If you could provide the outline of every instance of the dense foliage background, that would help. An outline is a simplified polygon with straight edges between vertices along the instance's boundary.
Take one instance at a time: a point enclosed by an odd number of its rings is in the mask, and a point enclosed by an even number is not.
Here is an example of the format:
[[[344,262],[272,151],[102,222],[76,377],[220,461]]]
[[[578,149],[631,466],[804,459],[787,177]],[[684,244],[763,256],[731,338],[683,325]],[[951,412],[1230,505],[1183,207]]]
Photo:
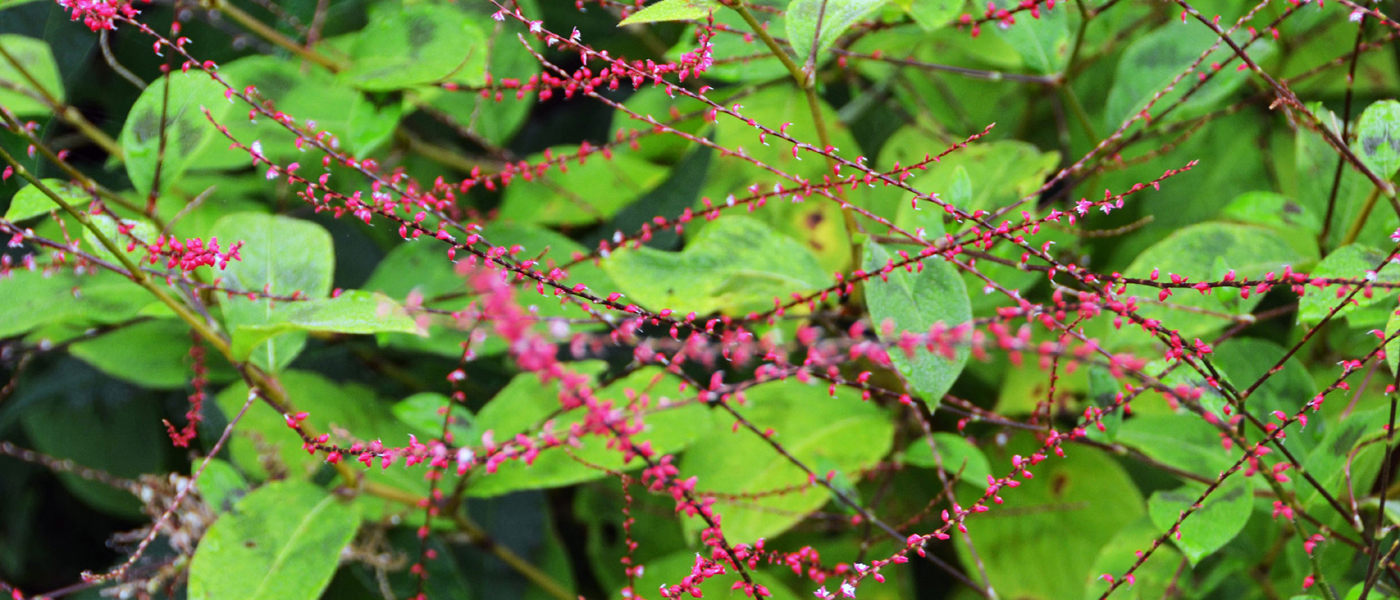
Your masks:
[[[950,0],[661,0],[522,0],[0,1],[0,233],[0,373],[0,585],[15,597],[363,598],[846,597],[875,598],[1376,598],[1400,595],[1393,467],[1397,322],[1400,139],[1399,6],[1393,1],[1088,0],[974,4]]]

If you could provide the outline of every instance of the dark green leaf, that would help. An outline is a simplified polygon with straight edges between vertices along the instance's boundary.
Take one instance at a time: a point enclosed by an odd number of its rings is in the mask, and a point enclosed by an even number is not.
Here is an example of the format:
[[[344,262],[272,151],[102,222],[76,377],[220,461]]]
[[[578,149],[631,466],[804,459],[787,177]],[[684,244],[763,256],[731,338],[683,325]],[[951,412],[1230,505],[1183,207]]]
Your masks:
[[[1122,123],[1145,108],[1150,100],[1191,65],[1203,53],[1219,40],[1207,27],[1185,26],[1177,21],[1160,26],[1154,32],[1136,39],[1123,53],[1106,104],[1104,126],[1110,130],[1117,129]],[[1171,113],[1172,120],[1194,116],[1204,109],[1209,109],[1239,88],[1251,77],[1249,71],[1236,71],[1237,60],[1216,73],[1209,81]],[[1193,73],[1179,81],[1173,91],[1164,95],[1154,106],[1156,113],[1178,102],[1185,92],[1198,82]],[[1212,64],[1224,64],[1234,53],[1228,46],[1222,43],[1202,63],[1196,72],[1209,74]],[[1250,47],[1249,56],[1257,61],[1267,60],[1277,47],[1267,40],[1260,40]]]
[[[1384,428],[1388,422],[1389,408],[1382,408],[1353,414],[1328,431],[1324,438],[1304,461],[1304,467],[1333,498],[1340,498],[1343,503],[1354,493],[1359,496],[1366,493],[1379,470],[1385,447],[1383,443],[1375,443],[1384,438]],[[1320,491],[1302,477],[1294,477],[1298,497],[1304,508],[1310,511],[1326,502]]]
[[[899,266],[885,277],[868,280],[865,288],[866,302],[877,333],[882,340],[891,345],[890,356],[899,372],[914,391],[921,395],[935,409],[958,377],[967,361],[970,351],[965,345],[957,347],[950,358],[939,352],[930,352],[920,343],[912,358],[895,346],[905,332],[918,336],[926,335],[935,324],[941,324],[948,330],[971,320],[971,311],[966,289],[956,270],[943,259],[935,257],[924,261],[917,273],[909,273]],[[867,272],[880,272],[891,260],[891,256],[880,244],[867,242],[864,267]]]
[[[314,600],[329,583],[340,560],[341,553],[354,536],[360,522],[355,511],[332,493],[305,482],[286,481],[271,483],[251,492],[236,504],[233,511],[220,517],[203,537],[191,562],[189,574],[189,597],[193,600],[212,600],[234,598],[250,600]]]
[[[436,438],[442,435],[446,413],[450,406],[452,420],[447,430],[461,443],[472,444],[479,434],[474,426],[474,418],[468,409],[458,403],[453,403],[446,395],[430,392],[422,392],[401,400],[392,407],[393,415],[406,424],[416,429],[421,436]]]
[[[70,353],[105,373],[144,387],[168,389],[182,388],[193,375],[191,368],[189,326],[175,319],[158,319],[131,325],[87,341],[78,342],[69,347]]]

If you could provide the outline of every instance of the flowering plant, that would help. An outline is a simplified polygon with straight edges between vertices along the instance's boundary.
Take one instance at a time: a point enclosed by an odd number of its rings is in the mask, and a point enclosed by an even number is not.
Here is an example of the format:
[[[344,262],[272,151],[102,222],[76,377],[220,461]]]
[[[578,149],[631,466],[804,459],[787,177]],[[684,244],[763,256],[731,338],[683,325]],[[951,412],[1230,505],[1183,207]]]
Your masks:
[[[1400,595],[1393,456],[1400,297],[1400,107],[1393,2],[1218,1],[688,0],[186,1],[0,0],[0,229],[9,245],[0,256],[0,451],[2,587],[15,598],[681,598],[740,594],[754,598],[1362,598]]]

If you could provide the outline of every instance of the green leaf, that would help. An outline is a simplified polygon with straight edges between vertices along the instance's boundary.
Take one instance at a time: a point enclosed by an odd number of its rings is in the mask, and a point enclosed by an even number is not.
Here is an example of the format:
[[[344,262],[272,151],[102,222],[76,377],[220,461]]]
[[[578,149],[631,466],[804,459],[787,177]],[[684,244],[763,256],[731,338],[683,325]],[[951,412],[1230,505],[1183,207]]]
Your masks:
[[[620,26],[655,22],[703,19],[722,6],[717,0],[661,0],[634,13],[619,23]]]
[[[923,261],[921,270],[911,274],[899,266],[884,277],[868,280],[865,287],[866,303],[877,334],[881,340],[892,346],[889,355],[898,371],[914,391],[921,395],[935,409],[958,377],[967,361],[970,350],[961,344],[949,358],[941,353],[929,352],[921,343],[911,357],[895,346],[903,334],[926,335],[932,326],[939,324],[951,329],[971,320],[971,310],[966,289],[956,270],[941,258],[935,257]],[[891,255],[880,245],[872,241],[866,244],[864,268],[867,272],[880,272],[891,260]]]
[[[460,404],[452,402],[446,395],[430,392],[422,392],[395,403],[392,409],[394,416],[404,423],[416,429],[420,435],[436,438],[442,435],[444,418],[450,409],[452,420],[447,430],[460,442],[470,444],[480,436],[474,425],[475,419],[468,409]]]
[[[1400,103],[1395,100],[1383,100],[1371,104],[1361,115],[1356,125],[1356,139],[1353,143],[1353,148],[1365,164],[1380,178],[1390,180],[1400,169]]]
[[[1345,504],[1354,491],[1359,496],[1365,494],[1379,470],[1385,449],[1384,444],[1374,442],[1384,437],[1389,415],[1388,407],[1353,414],[1331,429],[1304,461],[1304,469],[1312,475],[1325,490]],[[1298,497],[1305,509],[1310,511],[1326,502],[1319,490],[1299,476],[1295,481]],[[1358,486],[1354,490],[1348,486]]]
[[[266,292],[278,296],[289,296],[299,291],[307,299],[323,299],[330,291],[334,260],[334,254],[330,235],[318,225],[308,221],[256,213],[239,213],[224,217],[215,224],[211,235],[227,245],[242,241],[241,260],[234,261],[218,274],[227,288],[249,292]],[[271,326],[283,322],[282,312],[295,309],[297,302],[276,302],[266,299],[250,300],[240,294],[221,298],[226,327],[235,332],[241,326]],[[265,368],[280,370],[292,361],[305,344],[306,333],[294,332],[278,337],[251,354],[253,362]]]
[[[305,423],[317,431],[331,433],[330,443],[348,447],[356,441],[380,440],[387,446],[404,446],[418,430],[395,418],[386,402],[377,397],[371,389],[355,384],[336,384],[317,374],[294,370],[279,373],[279,381],[287,392],[291,411],[303,411],[309,414]],[[229,442],[230,458],[252,480],[263,481],[274,475],[293,480],[309,480],[325,466],[324,455],[311,456],[302,448],[303,440],[289,429],[281,413],[259,400],[248,408]],[[401,461],[385,470],[377,464],[361,471],[366,480],[422,496],[428,493],[429,487],[421,469],[406,469]],[[227,418],[237,414],[248,400],[249,388],[239,381],[220,392],[214,401]],[[364,518],[372,520],[389,515],[403,515],[403,506],[378,499],[361,497],[358,501]],[[411,521],[417,513],[420,524],[422,511],[410,511],[406,519]]]
[[[997,35],[1015,49],[1021,56],[1026,66],[1035,73],[1046,74],[1058,73],[1066,67],[1074,44],[1073,30],[1078,26],[1079,14],[1070,12],[1070,2],[1050,9],[1040,8],[1039,19],[1027,13],[1017,15],[1015,24],[1007,28],[995,27]],[[1017,5],[1012,2],[1001,2],[1004,8],[1013,8]]]
[[[643,194],[664,181],[668,170],[630,153],[618,153],[609,158],[595,152],[580,161],[570,159],[562,166],[548,160],[549,156],[572,155],[578,150],[573,146],[553,147],[549,153],[533,155],[527,159],[531,164],[550,164],[551,168],[528,182],[507,187],[500,214],[501,219],[540,225],[579,225],[605,221]]]
[[[938,449],[944,470],[953,479],[961,471],[961,481],[985,489],[987,485],[987,476],[991,474],[990,466],[983,452],[961,435],[939,432],[933,434],[934,444]],[[937,468],[929,442],[925,439],[912,441],[904,453],[904,459],[907,464],[930,469]]]
[[[1316,234],[1321,231],[1321,218],[1307,207],[1279,193],[1266,191],[1252,191],[1239,195],[1221,210],[1221,217],[1250,224],[1274,227],[1284,230],[1297,229]]]
[[[1400,337],[1391,340],[1385,344],[1386,361],[1390,369],[1392,374],[1400,373]],[[1392,313],[1385,327],[1385,335],[1387,339],[1392,338],[1400,328],[1400,314]]]
[[[188,325],[174,319],[157,319],[131,325],[86,341],[75,343],[69,347],[70,353],[105,373],[144,387],[164,389],[181,389],[192,376]]]
[[[773,307],[773,299],[789,300],[792,294],[824,288],[830,284],[831,276],[823,270],[811,253],[798,242],[778,234],[761,222],[744,216],[727,216],[707,225],[681,252],[665,252],[645,247],[618,250],[602,262],[602,267],[629,299],[654,310],[670,309],[682,314],[693,312],[701,315],[719,311],[740,314]]]
[[[1104,121],[1106,129],[1113,130],[1146,107],[1149,101],[1178,76],[1219,38],[1207,28],[1173,22],[1161,26],[1151,33],[1138,38],[1128,46],[1119,60],[1115,77],[1106,102]],[[1169,121],[1194,116],[1209,109],[1245,84],[1250,77],[1249,71],[1236,71],[1237,60],[1218,72],[1168,116]],[[1180,101],[1185,92],[1199,82],[1194,74],[1181,79],[1173,89],[1154,104],[1154,110],[1159,111]],[[1202,63],[1196,72],[1209,73],[1213,63],[1223,64],[1234,55],[1228,45],[1222,43]],[[1249,54],[1256,61],[1266,61],[1276,51],[1276,45],[1267,40],[1259,40],[1250,47]]]
[[[145,244],[153,244],[161,232],[149,222],[124,219],[120,221],[106,214],[90,215],[90,219],[98,230],[133,262],[139,264],[149,254],[141,247],[135,244],[138,241]],[[117,257],[104,246],[90,229],[84,228],[82,232],[84,240],[91,246],[91,251],[96,257],[118,264]],[[128,227],[127,233],[121,233],[122,226]]]
[[[1118,442],[1164,464],[1206,477],[1214,477],[1234,464],[1233,455],[1222,446],[1219,430],[1194,415],[1182,414],[1163,415],[1138,415],[1124,421],[1117,435]]]
[[[341,79],[355,87],[367,91],[391,91],[450,79],[476,85],[484,83],[488,47],[484,33],[462,10],[443,4],[415,4],[372,12],[369,24],[355,36],[351,51],[352,65],[340,74]]]
[[[0,277],[0,297],[5,298],[4,310],[0,310],[0,338],[11,337],[50,323],[71,323],[77,325],[118,323],[135,317],[140,309],[149,304],[153,298],[146,291],[129,280],[109,272],[81,276],[66,272],[50,274],[38,270],[32,271],[15,269],[7,277]]]
[[[1158,269],[1161,280],[1168,280],[1168,274],[1178,274],[1196,283],[1211,277],[1217,256],[1234,268],[1238,278],[1261,279],[1267,272],[1279,270],[1284,266],[1302,263],[1304,258],[1277,234],[1264,228],[1214,222],[1206,222],[1183,228],[1145,250],[1123,272],[1125,276],[1147,278],[1153,269]],[[1145,318],[1158,319],[1166,329],[1176,329],[1187,344],[1216,330],[1230,322],[1200,311],[1228,314],[1246,314],[1263,298],[1256,293],[1240,300],[1235,307],[1227,307],[1213,295],[1204,295],[1193,289],[1178,289],[1167,300],[1167,305],[1146,305],[1139,308],[1139,314]],[[1111,347],[1130,339],[1139,339],[1140,328],[1126,325],[1108,336]],[[1171,307],[1184,307],[1176,311]]]
[[[328,332],[348,334],[401,333],[424,335],[404,307],[383,294],[355,290],[343,293],[337,298],[287,303],[272,311],[268,321],[262,324],[240,325],[234,329],[232,337],[232,351],[239,360],[245,359],[260,345],[281,335],[293,332]]]
[[[1297,200],[1316,215],[1327,215],[1332,204],[1332,233],[1327,241],[1330,248],[1339,245],[1360,215],[1366,197],[1373,189],[1371,182],[1359,172],[1349,166],[1343,166],[1334,199],[1333,184],[1341,157],[1322,134],[1310,128],[1299,126],[1294,137],[1294,164],[1298,184]],[[1389,243],[1388,237],[1395,229],[1395,217],[1372,212],[1356,241],[1384,248]],[[1343,123],[1339,116],[1326,108],[1320,101],[1306,105],[1322,122],[1325,127],[1338,137],[1342,136]]]
[[[670,586],[679,584],[681,578],[688,574],[695,563],[697,554],[692,550],[685,550],[648,562],[646,567],[636,579],[634,589],[639,593],[644,591],[649,598],[663,585]],[[733,586],[744,582],[736,570],[727,569],[725,573],[706,579],[698,585],[704,598],[733,598]],[[763,570],[750,570],[749,574],[755,583],[768,589],[771,595],[766,597],[775,600],[798,600],[806,595],[799,595],[790,590],[782,580]],[[611,597],[629,597],[621,592],[616,592]]]
[[[200,496],[211,509],[218,512],[222,512],[231,509],[234,502],[246,494],[249,486],[237,469],[230,463],[224,460],[216,458],[210,458],[197,482],[197,489]]]
[[[30,77],[26,77],[7,60],[0,60],[0,81],[17,86],[19,91],[0,85],[0,104],[19,117],[28,117],[49,114],[54,111],[47,104],[33,97],[30,93],[51,97],[62,104],[65,100],[65,91],[50,47],[45,41],[15,34],[0,35],[0,45],[24,70]],[[0,2],[0,10],[15,5]],[[33,78],[42,88],[42,93],[29,78]]]
[[[1369,273],[1374,273],[1374,281],[1380,283],[1400,283],[1400,265],[1385,261],[1389,253],[1359,244],[1352,244],[1333,251],[1318,264],[1311,273],[1314,278],[1347,278],[1365,281],[1371,278]],[[1316,324],[1343,300],[1337,294],[1344,287],[1335,285],[1322,288],[1317,288],[1309,285],[1299,301],[1298,322]],[[1396,295],[1394,289],[1376,288],[1369,295],[1363,291],[1354,295],[1353,302],[1341,307],[1333,318],[1343,317],[1360,309],[1377,304]],[[1381,270],[1373,271],[1380,264]]]
[[[976,578],[982,567],[1000,598],[1055,600],[1085,596],[1090,579],[1085,575],[1115,533],[1144,514],[1143,500],[1136,486],[1118,463],[1098,450],[1083,447],[1067,448],[1065,459],[1053,457],[1035,467],[1035,478],[1023,481],[1015,490],[1003,490],[1004,504],[993,507],[987,518],[975,517],[965,520],[969,538],[974,541],[980,561],[969,553],[966,544],[954,544],[966,571]],[[988,455],[998,471],[1007,467],[1013,454],[1029,456],[1041,446],[1029,435],[1018,435],[1004,448],[988,447]],[[958,492],[959,504],[969,507],[984,491],[965,487]]]
[[[134,480],[142,475],[161,473],[169,469],[163,454],[169,443],[161,424],[157,398],[135,394],[131,386],[105,378],[76,360],[66,360],[58,364],[49,383],[21,390],[33,402],[20,411],[20,423],[33,449],[56,459],[73,461],[77,465],[100,470],[114,476]],[[84,479],[73,473],[57,473],[59,480],[82,502],[103,512],[127,519],[142,519],[139,500],[126,491]]]
[[[216,137],[223,139],[202,110],[207,109],[215,122],[222,123],[232,104],[224,97],[225,87],[203,72],[192,71],[188,73],[175,72],[154,82],[143,91],[131,109],[118,140],[124,152],[127,175],[140,196],[144,197],[150,194],[158,172],[160,179],[160,192],[164,191],[192,165],[202,150]]]
[[[1254,507],[1252,480],[1237,474],[1228,478],[1208,496],[1201,506],[1180,524],[1179,535],[1170,537],[1193,566],[1231,541],[1242,531]],[[1205,490],[1206,485],[1194,482],[1173,490],[1155,492],[1148,501],[1150,518],[1162,534],[1168,533],[1183,511],[1191,507]]]
[[[1089,380],[1088,397],[1094,407],[1104,411],[1098,422],[1104,428],[1101,433],[1096,425],[1088,430],[1092,438],[1102,441],[1114,441],[1122,425],[1124,409],[1118,404],[1122,393],[1122,386],[1108,370],[1097,365],[1088,368]]]
[[[1152,545],[1160,535],[1149,517],[1144,516],[1118,530],[1113,537],[1100,551],[1092,567],[1087,571],[1086,580],[1093,582],[1085,589],[1084,600],[1098,600],[1110,583],[1099,578],[1103,573],[1118,575],[1127,572],[1137,561],[1136,553]],[[1180,553],[1169,544],[1159,547],[1134,571],[1136,582],[1131,585],[1119,587],[1109,598],[1113,600],[1158,600],[1171,594],[1168,590],[1179,589],[1179,579],[1176,575],[1181,559]]]
[[[664,454],[680,451],[710,430],[709,410],[699,402],[684,397],[679,391],[680,379],[655,367],[647,367],[613,383],[598,392],[599,398],[642,415],[643,431],[631,439],[639,443],[649,443],[654,451]],[[606,477],[608,472],[588,465],[620,471],[642,468],[645,464],[637,459],[624,463],[620,449],[608,447],[608,439],[592,436],[584,439],[581,448],[543,450],[531,465],[521,461],[507,461],[495,473],[474,478],[466,493],[473,497],[492,497],[520,490],[554,488]],[[562,437],[575,424],[582,424],[587,417],[587,410],[581,407],[560,414],[558,383],[540,384],[538,375],[527,373],[517,376],[478,413],[475,425],[476,432],[492,431],[496,439],[509,439],[520,433],[537,434],[536,427],[551,419],[554,433]],[[634,401],[628,397],[632,391],[639,392]]]
[[[225,598],[239,598],[249,600],[312,600],[319,597],[334,575],[342,551],[354,537],[360,523],[355,511],[332,493],[308,483],[286,481],[271,483],[253,491],[237,503],[233,512],[221,516],[201,539],[190,565],[188,590],[191,600],[215,600]]]
[[[842,387],[831,397],[826,387],[788,380],[764,383],[745,391],[746,404],[734,407],[760,431],[773,430],[774,439],[792,456],[812,468],[823,458],[845,473],[856,472],[876,464],[888,451],[892,443],[893,427],[887,414],[874,404],[863,402],[855,391]],[[757,494],[807,484],[807,474],[771,448],[769,443],[746,429],[733,430],[734,419],[726,413],[717,412],[715,427],[691,447],[680,463],[680,472],[698,477],[698,488],[707,492],[734,494]],[[751,543],[760,538],[771,538],[792,527],[831,498],[826,488],[814,487],[799,493],[764,494],[740,504],[716,505],[715,512],[722,515],[725,535],[733,543]],[[692,535],[705,527],[698,518],[686,518],[685,529]]]
[[[817,59],[848,29],[885,3],[885,0],[790,0],[786,12],[786,30],[788,38],[798,57],[804,61]]]
[[[51,198],[42,192],[38,186],[27,185],[15,193],[3,219],[16,222],[62,210]],[[81,188],[65,180],[55,179],[41,179],[40,183],[55,193],[61,198],[75,208],[81,208],[92,200],[92,196]]]
[[[254,86],[262,97],[275,99],[277,110],[296,119],[292,126],[300,128],[313,121],[316,130],[334,134],[337,147],[361,158],[389,139],[403,110],[403,102],[396,97],[379,105],[367,99],[365,95],[321,69],[304,70],[295,63],[278,57],[254,55],[220,65],[220,73],[236,90]],[[283,163],[309,160],[303,149],[296,144],[297,137],[283,125],[264,115],[253,121],[245,118],[227,118],[224,123],[232,137],[249,145],[254,139],[260,143],[262,153],[271,160]],[[225,143],[212,143],[201,153],[193,168],[222,169],[245,167],[252,159],[246,150],[231,148]]]
[[[945,27],[951,23],[960,15],[964,2],[960,0],[892,0],[905,11],[923,31],[928,32]]]

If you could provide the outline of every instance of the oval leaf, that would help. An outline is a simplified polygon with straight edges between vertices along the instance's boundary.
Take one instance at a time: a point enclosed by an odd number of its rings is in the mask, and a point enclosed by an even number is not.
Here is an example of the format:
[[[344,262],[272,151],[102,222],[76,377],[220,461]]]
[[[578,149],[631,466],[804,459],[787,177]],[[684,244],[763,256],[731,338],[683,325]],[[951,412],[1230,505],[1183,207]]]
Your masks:
[[[932,326],[939,323],[950,329],[971,320],[971,307],[963,280],[952,266],[940,258],[924,260],[922,271],[911,274],[900,268],[894,269],[884,281],[878,278],[867,281],[865,290],[867,306],[880,339],[888,344],[896,345],[905,332],[917,335],[927,334]],[[892,348],[890,358],[909,386],[935,408],[960,374],[971,351],[965,346],[956,347],[951,357],[929,351],[921,344],[911,357],[897,348]],[[872,241],[867,243],[864,264],[866,272],[880,271],[891,260],[890,255],[882,246]]]
[[[232,105],[224,96],[225,87],[202,72],[174,72],[150,85],[143,91],[131,109],[118,140],[125,154],[125,165],[129,179],[141,196],[150,195],[158,173],[162,192],[192,165],[197,156],[214,137],[220,135],[202,110],[207,108],[214,121],[221,121]]]
[[[1179,534],[1170,537],[1193,565],[1222,547],[1242,531],[1253,509],[1253,481],[1242,476],[1233,476],[1228,478],[1208,496],[1198,509],[1192,512],[1180,525]],[[1150,517],[1160,532],[1168,533],[1184,511],[1194,504],[1206,488],[1204,484],[1194,483],[1169,491],[1158,491],[1151,496],[1148,503]]]
[[[188,590],[191,600],[214,600],[228,598],[251,600],[312,600],[319,597],[330,581],[339,562],[341,552],[353,538],[360,522],[354,510],[328,491],[304,482],[284,481],[269,484],[252,492],[236,503],[234,510],[221,516],[203,537],[190,565]]]
[[[1394,176],[1400,169],[1400,103],[1395,100],[1384,100],[1372,104],[1361,115],[1357,124],[1357,136],[1354,146],[1362,160],[1380,177],[1387,180]]]

